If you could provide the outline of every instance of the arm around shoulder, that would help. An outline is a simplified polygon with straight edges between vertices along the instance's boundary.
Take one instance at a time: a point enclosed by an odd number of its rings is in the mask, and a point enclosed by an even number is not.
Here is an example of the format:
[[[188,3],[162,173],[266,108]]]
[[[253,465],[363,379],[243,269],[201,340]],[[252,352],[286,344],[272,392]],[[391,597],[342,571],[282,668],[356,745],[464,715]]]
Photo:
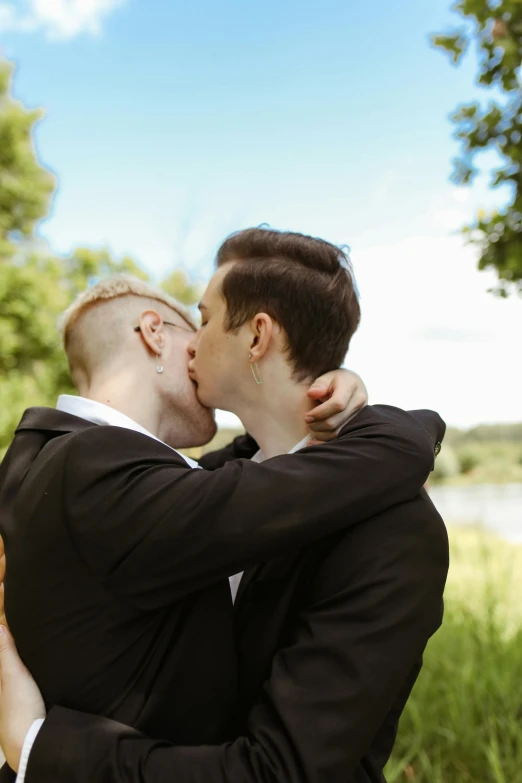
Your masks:
[[[65,491],[70,531],[83,557],[110,589],[145,609],[166,605],[238,571],[276,555],[283,546],[299,547],[354,524],[418,493],[433,465],[433,447],[427,434],[408,413],[392,408],[365,408],[332,443],[307,448],[295,454],[276,457],[260,465],[244,459],[232,460],[213,472],[186,469],[180,456],[149,438],[122,430],[117,439],[93,428],[70,449],[65,485]]]

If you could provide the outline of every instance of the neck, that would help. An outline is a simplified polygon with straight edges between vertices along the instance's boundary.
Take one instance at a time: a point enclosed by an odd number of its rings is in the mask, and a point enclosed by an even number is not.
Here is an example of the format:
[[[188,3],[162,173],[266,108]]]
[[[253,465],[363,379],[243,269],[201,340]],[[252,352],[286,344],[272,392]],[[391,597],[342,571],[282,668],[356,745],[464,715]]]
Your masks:
[[[170,411],[168,419],[169,425],[167,432],[163,424],[165,420],[160,399],[155,395],[154,391],[139,381],[134,374],[123,371],[118,376],[108,379],[98,378],[92,379],[88,385],[78,387],[78,391],[81,396],[108,406],[127,416],[157,438],[174,447],[175,443],[170,442],[176,440],[175,411]]]
[[[304,419],[305,414],[314,407],[312,403],[306,395],[310,383],[299,383],[289,379],[282,381],[267,375],[262,384],[251,389],[252,397],[235,411],[241,420],[247,432],[255,438],[265,458],[287,453],[310,433]]]

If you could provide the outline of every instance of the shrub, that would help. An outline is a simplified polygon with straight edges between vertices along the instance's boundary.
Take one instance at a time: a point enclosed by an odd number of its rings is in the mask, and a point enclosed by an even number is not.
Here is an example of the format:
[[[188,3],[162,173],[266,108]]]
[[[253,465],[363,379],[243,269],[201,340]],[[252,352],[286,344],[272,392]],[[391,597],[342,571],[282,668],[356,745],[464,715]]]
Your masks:
[[[477,449],[469,446],[461,449],[458,453],[458,459],[460,467],[460,472],[465,473],[469,473],[481,464],[481,456]]]
[[[434,483],[442,482],[455,476],[460,472],[460,464],[455,451],[451,446],[443,445],[441,450],[435,461],[435,468],[430,477]]]

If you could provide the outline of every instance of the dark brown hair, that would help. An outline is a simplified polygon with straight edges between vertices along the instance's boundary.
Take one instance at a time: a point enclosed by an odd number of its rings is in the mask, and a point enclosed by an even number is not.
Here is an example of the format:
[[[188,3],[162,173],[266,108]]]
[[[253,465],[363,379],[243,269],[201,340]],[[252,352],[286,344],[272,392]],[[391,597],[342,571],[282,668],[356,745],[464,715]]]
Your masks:
[[[278,322],[286,334],[289,356],[299,380],[314,379],[323,373],[341,367],[351,339],[359,324],[360,310],[351,264],[344,250],[326,241],[297,233],[277,231],[265,228],[250,228],[230,235],[218,250],[216,262],[218,267],[231,261],[241,262],[233,266],[223,280],[222,291],[227,304],[226,330],[234,331],[260,312],[265,312]]]

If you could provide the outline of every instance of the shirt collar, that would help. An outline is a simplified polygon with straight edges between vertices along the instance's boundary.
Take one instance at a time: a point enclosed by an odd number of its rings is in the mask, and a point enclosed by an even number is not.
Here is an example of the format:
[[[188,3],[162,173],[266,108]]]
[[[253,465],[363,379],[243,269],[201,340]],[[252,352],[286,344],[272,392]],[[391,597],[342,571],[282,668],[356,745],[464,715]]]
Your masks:
[[[308,435],[297,444],[287,453],[291,454],[301,449],[306,447],[312,436]],[[251,461],[258,463],[262,462],[266,459],[261,449],[251,458]]]
[[[64,394],[59,396],[56,407],[59,410],[79,417],[98,425],[107,426],[116,426],[132,430],[150,437],[159,442],[164,443],[143,427],[129,417],[111,407],[96,401],[82,397]],[[172,450],[184,459],[191,468],[199,468],[200,466],[193,460],[172,448]],[[168,444],[163,444],[170,448]]]

